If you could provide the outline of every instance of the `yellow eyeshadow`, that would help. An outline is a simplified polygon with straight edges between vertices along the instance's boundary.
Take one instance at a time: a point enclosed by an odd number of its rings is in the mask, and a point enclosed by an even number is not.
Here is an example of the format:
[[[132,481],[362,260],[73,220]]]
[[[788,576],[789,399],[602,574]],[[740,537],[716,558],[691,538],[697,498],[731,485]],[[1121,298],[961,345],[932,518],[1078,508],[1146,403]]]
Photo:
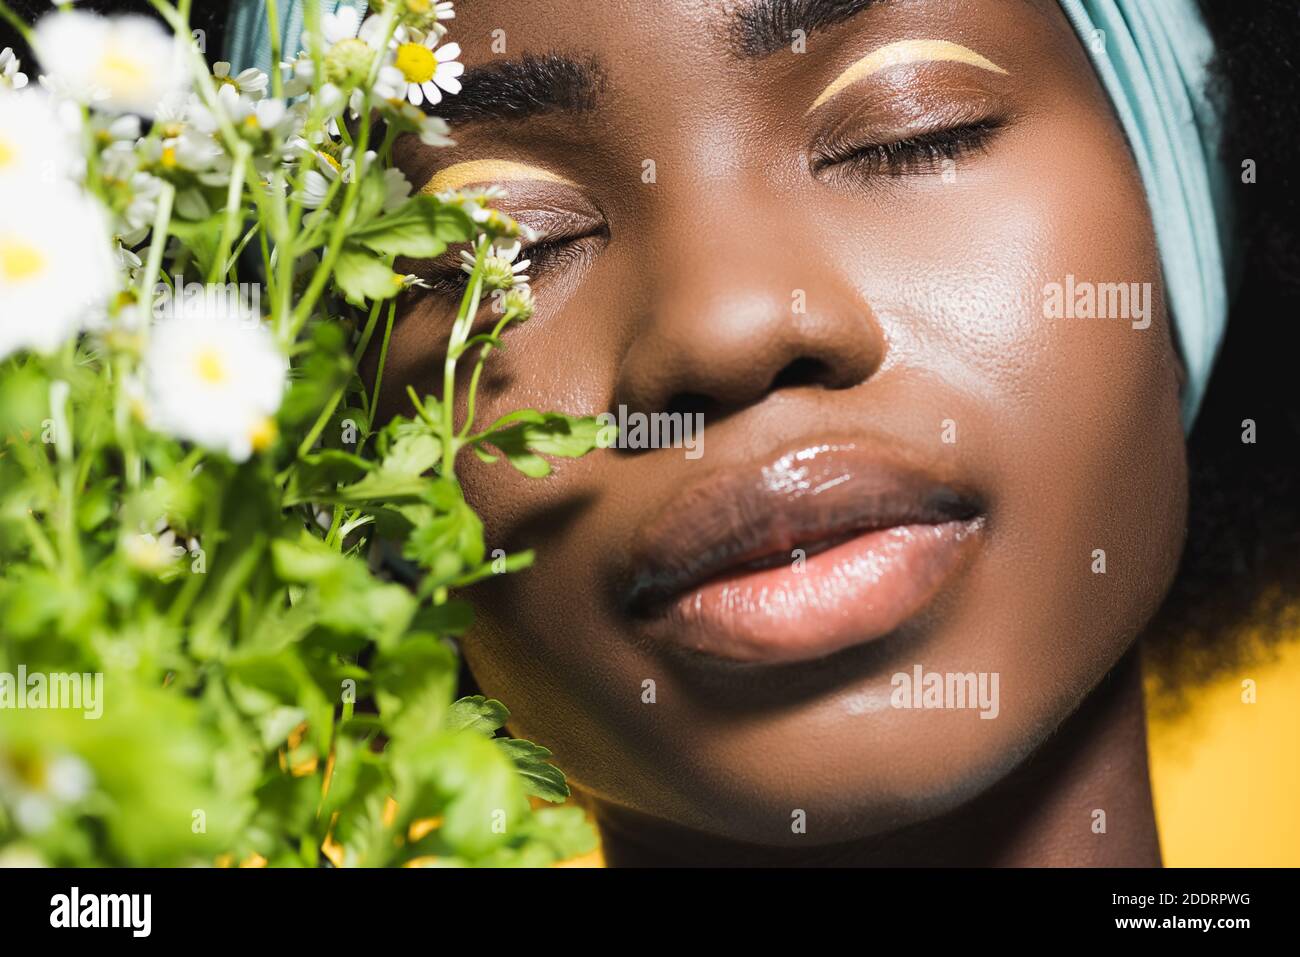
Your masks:
[[[430,179],[421,189],[421,193],[438,193],[474,184],[527,180],[557,183],[577,187],[572,181],[542,168],[528,164],[504,160],[485,159],[458,163],[436,173]]]
[[[846,69],[819,95],[807,112],[814,110],[853,83],[889,67],[912,63],[941,61],[963,63],[1006,76],[1007,71],[975,51],[951,41],[926,39],[896,41],[874,50]]]

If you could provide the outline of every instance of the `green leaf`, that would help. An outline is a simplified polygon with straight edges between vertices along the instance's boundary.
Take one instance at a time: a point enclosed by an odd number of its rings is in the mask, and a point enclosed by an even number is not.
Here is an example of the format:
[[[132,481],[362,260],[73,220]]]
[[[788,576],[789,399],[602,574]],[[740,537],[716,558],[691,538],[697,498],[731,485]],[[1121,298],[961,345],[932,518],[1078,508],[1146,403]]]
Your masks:
[[[377,657],[372,672],[376,703],[388,729],[389,737],[395,739],[420,740],[439,732],[449,711],[449,702],[453,692],[457,671],[455,655],[444,641],[431,635],[407,635],[400,644]]]
[[[550,849],[554,860],[563,861],[591,852],[599,844],[595,829],[582,808],[573,806],[537,809],[532,816],[526,830],[530,848],[539,844]]]
[[[288,706],[276,708],[261,716],[257,721],[263,747],[269,750],[276,749],[285,742],[291,731],[305,720],[307,714],[304,709]]]
[[[422,498],[428,491],[430,480],[418,475],[395,474],[380,470],[369,474],[359,481],[338,490],[336,494],[326,497],[320,500],[348,504],[356,504],[373,501],[407,498]]]
[[[345,245],[335,261],[334,279],[349,301],[360,305],[366,300],[385,300],[397,294],[402,289],[402,278],[372,253],[358,247]]]
[[[504,428],[494,427],[481,438],[479,442],[493,446],[502,452],[514,467],[530,477],[540,478],[550,473],[550,465],[539,456],[580,457],[596,447],[600,426],[596,419],[588,417],[577,418],[555,413],[538,413],[531,410],[524,410],[503,418],[500,422],[510,421],[516,423]]]
[[[418,476],[429,470],[439,461],[441,454],[441,444],[435,436],[426,432],[404,435],[395,441],[381,463],[384,474],[412,476]]]
[[[323,501],[336,492],[341,484],[354,482],[374,468],[374,463],[348,452],[334,449],[326,449],[306,455],[291,468],[285,488],[283,504],[288,507],[310,501]]]
[[[349,234],[350,241],[356,242],[385,255],[431,258],[441,255],[450,244],[467,241],[473,233],[473,223],[462,210],[443,204],[432,196],[417,196],[396,210]]]
[[[271,543],[272,562],[277,575],[286,582],[305,583],[317,582],[329,575],[337,575],[347,560],[313,536],[304,533],[297,542],[279,538]]]
[[[415,528],[408,538],[403,549],[403,556],[419,563],[439,579],[449,579],[460,573],[464,568],[477,566],[482,562],[485,550],[482,522],[468,505],[461,501],[454,504],[449,512]]]
[[[499,738],[494,741],[514,762],[524,781],[528,793],[555,803],[563,802],[571,795],[563,772],[547,760],[553,755],[550,750],[527,740],[510,738]]]
[[[453,703],[449,709],[446,726],[452,729],[468,729],[489,734],[504,726],[509,717],[509,711],[500,701],[479,695],[462,698]]]

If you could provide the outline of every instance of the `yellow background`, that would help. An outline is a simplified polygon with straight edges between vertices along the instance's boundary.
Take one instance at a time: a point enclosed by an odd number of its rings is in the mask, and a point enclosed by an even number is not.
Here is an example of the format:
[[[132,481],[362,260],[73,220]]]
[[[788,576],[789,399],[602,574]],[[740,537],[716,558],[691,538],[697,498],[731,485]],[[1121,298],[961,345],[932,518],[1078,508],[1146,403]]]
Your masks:
[[[1300,866],[1300,640],[1281,645],[1277,659],[1267,664],[1242,668],[1195,691],[1188,711],[1174,718],[1149,715],[1148,728],[1153,791],[1165,865],[1171,867],[1202,866]],[[1242,681],[1255,680],[1256,704],[1242,702]]]

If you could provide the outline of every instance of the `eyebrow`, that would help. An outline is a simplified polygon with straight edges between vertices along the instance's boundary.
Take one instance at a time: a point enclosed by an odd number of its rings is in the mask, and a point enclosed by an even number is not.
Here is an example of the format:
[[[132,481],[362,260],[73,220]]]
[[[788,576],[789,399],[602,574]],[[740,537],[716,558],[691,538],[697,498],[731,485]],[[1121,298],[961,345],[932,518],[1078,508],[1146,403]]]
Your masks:
[[[791,43],[793,31],[802,29],[807,36],[815,31],[847,21],[870,7],[881,5],[888,0],[753,0],[735,13],[731,26],[732,45],[741,56],[756,58],[764,57],[787,47]]]
[[[461,78],[462,90],[457,95],[445,97],[436,106],[426,106],[426,110],[452,124],[480,121],[519,121],[550,113],[580,113],[592,110],[605,87],[605,74],[595,56],[580,59],[556,53],[538,55],[527,54],[516,60],[498,61],[468,70]]]

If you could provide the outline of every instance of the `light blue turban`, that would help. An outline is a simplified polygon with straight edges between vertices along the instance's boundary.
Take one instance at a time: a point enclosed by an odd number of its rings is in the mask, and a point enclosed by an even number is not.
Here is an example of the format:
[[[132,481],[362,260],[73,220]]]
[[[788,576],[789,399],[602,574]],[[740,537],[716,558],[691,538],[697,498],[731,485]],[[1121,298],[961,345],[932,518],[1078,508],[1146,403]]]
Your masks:
[[[1190,430],[1201,402],[1226,325],[1230,303],[1230,277],[1235,271],[1231,253],[1232,218],[1228,170],[1219,154],[1223,115],[1211,96],[1209,65],[1215,47],[1195,0],[1060,0],[1061,6],[1078,33],[1111,100],[1134,153],[1148,199],[1162,261],[1168,304],[1188,375],[1183,407],[1184,425]]]
[[[1160,252],[1169,309],[1188,374],[1183,406],[1184,425],[1191,429],[1225,330],[1230,301],[1232,221],[1228,172],[1219,154],[1222,114],[1210,94],[1209,64],[1215,48],[1195,0],[1058,0],[1078,34],[1127,134],[1146,192]],[[265,0],[235,0],[229,21],[226,56],[236,70],[251,66],[270,68],[270,42],[266,27]],[[280,0],[283,46],[287,58],[301,48],[304,0]],[[323,14],[346,6],[366,12],[365,0],[318,0]]]

